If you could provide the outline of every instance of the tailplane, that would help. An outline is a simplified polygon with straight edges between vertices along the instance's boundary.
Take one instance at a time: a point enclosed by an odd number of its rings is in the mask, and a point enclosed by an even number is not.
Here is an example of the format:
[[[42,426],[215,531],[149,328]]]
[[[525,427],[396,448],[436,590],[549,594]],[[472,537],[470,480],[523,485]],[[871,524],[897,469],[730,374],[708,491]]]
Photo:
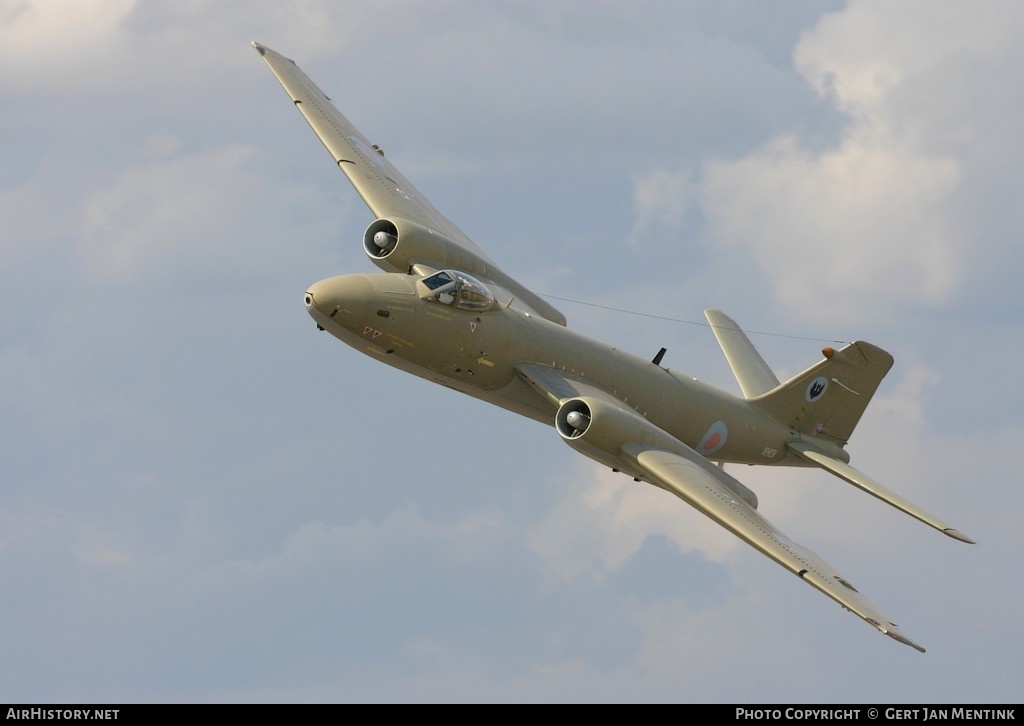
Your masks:
[[[853,467],[818,450],[813,444],[806,441],[793,441],[788,443],[787,447],[805,461],[815,464],[862,490],[906,513],[952,538],[970,544],[975,544],[975,541],[941,520],[888,489]]]

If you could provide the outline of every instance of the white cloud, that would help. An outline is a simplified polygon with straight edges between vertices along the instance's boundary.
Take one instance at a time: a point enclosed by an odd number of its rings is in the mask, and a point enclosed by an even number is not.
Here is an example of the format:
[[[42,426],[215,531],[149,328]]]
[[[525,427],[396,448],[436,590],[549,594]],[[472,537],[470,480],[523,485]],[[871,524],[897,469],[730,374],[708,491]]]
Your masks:
[[[1021,20],[1020,5],[1010,0],[993,0],[980,7],[950,0],[922,3],[893,3],[882,0],[855,0],[841,11],[827,15],[812,29],[806,32],[795,50],[794,61],[797,69],[821,94],[832,96],[841,109],[866,121],[886,117],[891,109],[894,95],[907,90],[907,84],[953,58],[961,62],[973,58],[984,61],[998,59],[1015,43]]]
[[[78,54],[103,48],[113,42],[122,24],[136,4],[136,0],[76,0],[70,3],[59,0],[3,0],[0,4],[0,59],[7,61],[13,57],[28,62],[48,64],[59,58],[70,62]]]
[[[737,248],[751,254],[765,275],[774,281],[776,295],[789,309],[802,310],[811,318],[826,319],[841,311],[861,310],[867,316],[877,315],[884,305],[935,305],[947,301],[957,281],[958,239],[956,229],[944,215],[943,206],[960,181],[955,161],[920,154],[890,137],[866,128],[846,136],[840,148],[819,154],[804,148],[793,138],[781,138],[755,154],[738,161],[710,163],[705,170],[702,193],[712,235],[731,250]]]
[[[305,2],[282,5],[278,3],[224,3],[210,0],[170,3],[127,0],[0,0],[0,61],[8,68],[31,68],[31,72],[4,74],[0,86],[27,92],[60,90],[65,96],[117,92],[116,104],[142,100],[154,102],[147,90],[160,89],[177,99],[209,84],[225,95],[234,91],[222,81],[227,73],[238,80],[240,69],[251,68],[255,52],[247,45],[253,40],[303,49],[308,59],[372,35],[366,28],[380,28],[393,13],[375,6]]]
[[[1007,75],[1003,64],[1018,53],[1007,27],[1020,23],[1019,6],[1001,5],[986,11],[956,3],[930,3],[924,8],[903,4],[853,1],[844,11],[828,16],[804,36],[794,53],[797,70],[849,118],[836,146],[820,149],[794,135],[781,136],[745,158],[707,163],[701,181],[701,197],[711,239],[730,254],[748,253],[774,285],[775,295],[787,309],[821,321],[838,315],[857,322],[877,317],[894,308],[909,310],[946,305],[962,292],[971,269],[989,263],[999,243],[970,228],[973,221],[1001,213],[1000,203],[976,192],[984,171],[976,167],[979,157],[991,158],[971,146],[993,148],[1012,140],[985,134],[989,117],[1015,113],[1017,98],[994,94],[973,100],[971,92]]]

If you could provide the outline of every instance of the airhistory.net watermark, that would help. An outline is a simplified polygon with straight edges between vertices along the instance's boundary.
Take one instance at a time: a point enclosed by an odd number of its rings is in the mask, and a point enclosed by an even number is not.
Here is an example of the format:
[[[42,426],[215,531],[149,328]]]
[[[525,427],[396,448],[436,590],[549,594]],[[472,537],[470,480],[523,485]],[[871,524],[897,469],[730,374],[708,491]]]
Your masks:
[[[7,708],[5,719],[28,720],[116,720],[120,709],[77,709],[35,708]]]

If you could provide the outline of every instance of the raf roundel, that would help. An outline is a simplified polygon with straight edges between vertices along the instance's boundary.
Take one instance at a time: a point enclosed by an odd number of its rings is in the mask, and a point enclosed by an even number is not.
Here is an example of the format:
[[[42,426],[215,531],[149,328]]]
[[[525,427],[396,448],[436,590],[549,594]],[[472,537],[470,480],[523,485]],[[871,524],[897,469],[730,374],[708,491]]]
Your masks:
[[[708,456],[720,450],[725,444],[728,438],[728,430],[724,421],[719,420],[714,423],[705,434],[698,445],[697,449],[703,456]]]

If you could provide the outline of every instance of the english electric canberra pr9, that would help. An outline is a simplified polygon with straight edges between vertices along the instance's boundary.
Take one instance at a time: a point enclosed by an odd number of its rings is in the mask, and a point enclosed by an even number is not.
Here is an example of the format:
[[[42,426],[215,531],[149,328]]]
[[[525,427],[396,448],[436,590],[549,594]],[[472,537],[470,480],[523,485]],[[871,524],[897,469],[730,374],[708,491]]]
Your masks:
[[[331,101],[292,61],[256,42],[252,43],[375,218],[363,235],[364,252],[384,272],[331,277],[311,285],[304,295],[305,306],[319,328],[383,363],[553,426],[569,447],[608,467],[671,492],[890,637],[922,651],[892,621],[819,556],[789,539],[757,512],[757,496],[723,469],[725,463],[820,467],[959,541],[974,541],[851,467],[844,446],[894,359],[884,350],[862,341],[838,349],[824,348],[822,360],[782,384],[731,318],[713,309],[705,313],[743,392],[740,398],[661,366],[662,350],[652,362],[573,332],[560,312],[506,274],[453,223],[437,211],[334,106]]]

